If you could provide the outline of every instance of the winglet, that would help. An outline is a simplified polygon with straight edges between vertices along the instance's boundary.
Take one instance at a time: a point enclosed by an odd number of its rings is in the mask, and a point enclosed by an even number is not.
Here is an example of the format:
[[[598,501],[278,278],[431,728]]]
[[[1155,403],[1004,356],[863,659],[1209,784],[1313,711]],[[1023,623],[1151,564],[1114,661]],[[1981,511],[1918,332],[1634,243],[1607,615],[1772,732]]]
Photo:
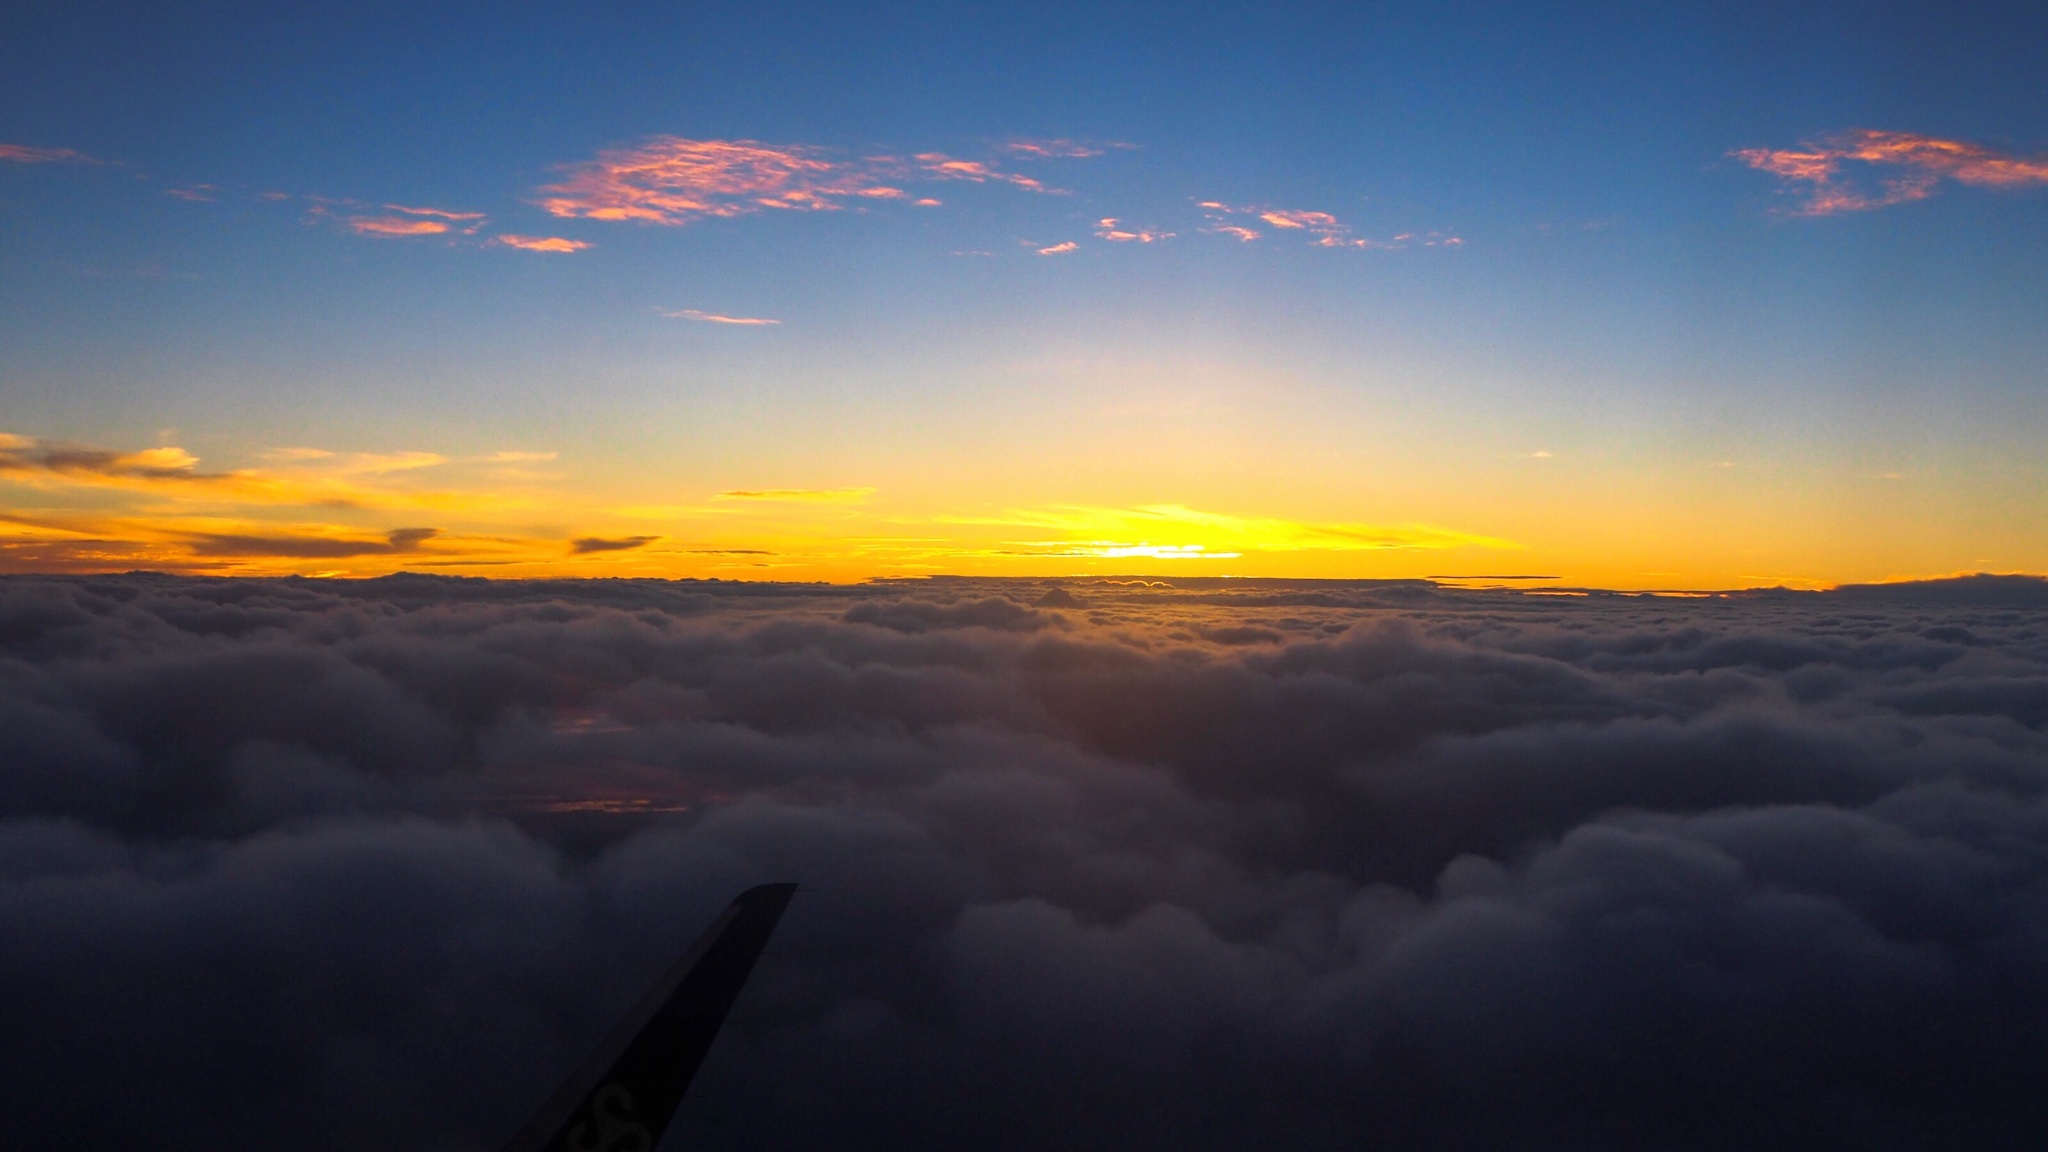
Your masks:
[[[756,886],[739,895],[518,1134],[504,1152],[653,1152],[696,1072],[798,886],[789,882]]]

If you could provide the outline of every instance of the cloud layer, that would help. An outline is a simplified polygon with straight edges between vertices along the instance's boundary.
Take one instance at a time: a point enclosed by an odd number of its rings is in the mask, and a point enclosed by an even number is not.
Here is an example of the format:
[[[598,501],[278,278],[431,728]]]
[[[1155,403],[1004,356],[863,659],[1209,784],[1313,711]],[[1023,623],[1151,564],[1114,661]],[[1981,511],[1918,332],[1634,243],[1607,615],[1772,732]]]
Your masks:
[[[758,879],[808,885],[684,1110],[690,1146],[961,1148],[2019,1148],[2048,1125],[2038,1086],[2048,1062],[2048,593],[2027,579],[1698,600],[1516,596],[1393,583],[935,581],[847,588],[645,581],[499,583],[407,576],[355,583],[130,577],[0,579],[0,1067],[0,1142],[11,1148],[495,1148],[726,897]]]

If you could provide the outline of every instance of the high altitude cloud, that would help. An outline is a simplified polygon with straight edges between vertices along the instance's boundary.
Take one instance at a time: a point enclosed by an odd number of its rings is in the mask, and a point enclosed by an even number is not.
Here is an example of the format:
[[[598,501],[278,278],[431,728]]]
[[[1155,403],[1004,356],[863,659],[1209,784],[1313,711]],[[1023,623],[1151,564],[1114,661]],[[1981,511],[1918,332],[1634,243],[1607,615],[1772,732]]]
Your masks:
[[[496,244],[526,251],[567,254],[591,248],[590,243],[558,237],[539,237],[511,234],[500,234],[493,239]]]
[[[34,164],[41,163],[87,164],[96,165],[102,162],[81,152],[65,148],[43,148],[16,144],[0,143],[0,161]]]
[[[1242,241],[1258,240],[1263,232],[1249,225],[1262,224],[1281,233],[1296,233],[1313,238],[1314,245],[1325,248],[1398,249],[1410,247],[1456,247],[1463,244],[1463,240],[1451,232],[1431,231],[1422,233],[1404,232],[1385,239],[1374,239],[1356,236],[1351,227],[1328,212],[1249,206],[1232,206],[1219,201],[1201,201],[1196,205],[1209,217],[1210,225],[1205,231],[1232,236]]]
[[[861,587],[642,581],[212,581],[145,576],[0,579],[0,1062],[0,1143],[8,1147],[497,1148],[734,891],[767,878],[806,884],[679,1118],[695,1144],[775,1147],[1233,1149],[2030,1148],[2048,1120],[2048,755],[2048,591],[2024,578],[1709,600],[1532,597],[1395,583],[938,581]]]
[[[1146,230],[1132,230],[1122,227],[1118,219],[1105,217],[1099,220],[1096,235],[1100,238],[1108,241],[1122,243],[1150,243],[1174,237],[1173,232]]]
[[[1744,149],[1730,153],[1753,168],[1774,174],[1804,197],[1795,214],[1815,216],[1872,209],[1931,197],[1943,177],[1972,186],[2006,188],[2048,184],[2048,156],[2026,158],[1965,142],[1903,132],[1856,130],[1790,149]]]
[[[661,314],[670,318],[717,324],[745,326],[768,326],[779,325],[781,321],[773,318],[732,316],[693,309],[672,310],[664,310]]]
[[[992,164],[927,151],[909,159],[887,156],[850,157],[817,146],[769,144],[751,140],[702,140],[661,135],[633,147],[603,151],[592,161],[568,167],[564,180],[542,189],[541,206],[555,216],[682,226],[706,218],[741,216],[766,210],[816,211],[836,210],[861,201],[905,200],[920,204],[937,202],[908,192],[902,185],[919,181],[952,180],[1005,182],[1034,191],[1052,191],[1035,179],[1000,169]]]
[[[1112,149],[1128,149],[1135,146],[1123,143],[1092,144],[1061,138],[1057,139],[1012,139],[1001,145],[1000,150],[1008,154],[1026,159],[1080,159],[1097,157]]]
[[[482,213],[462,212],[388,204],[384,208],[398,215],[347,217],[347,225],[358,234],[379,237],[400,237],[438,235],[453,232],[463,235],[472,235],[484,226],[486,215]]]

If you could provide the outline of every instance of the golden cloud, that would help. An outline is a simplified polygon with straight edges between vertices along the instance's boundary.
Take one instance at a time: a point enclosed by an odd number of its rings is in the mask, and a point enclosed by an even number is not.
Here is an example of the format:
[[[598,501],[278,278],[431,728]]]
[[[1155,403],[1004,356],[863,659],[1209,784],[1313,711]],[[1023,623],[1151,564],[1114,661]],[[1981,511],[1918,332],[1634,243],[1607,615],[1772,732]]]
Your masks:
[[[40,491],[85,490],[138,493],[173,506],[258,505],[372,509],[429,508],[447,510],[503,506],[513,502],[505,496],[454,491],[426,491],[393,485],[401,475],[448,462],[434,453],[334,453],[312,448],[284,448],[263,454],[270,469],[200,470],[198,458],[180,447],[168,446],[127,453],[15,435],[0,435],[0,480]]]

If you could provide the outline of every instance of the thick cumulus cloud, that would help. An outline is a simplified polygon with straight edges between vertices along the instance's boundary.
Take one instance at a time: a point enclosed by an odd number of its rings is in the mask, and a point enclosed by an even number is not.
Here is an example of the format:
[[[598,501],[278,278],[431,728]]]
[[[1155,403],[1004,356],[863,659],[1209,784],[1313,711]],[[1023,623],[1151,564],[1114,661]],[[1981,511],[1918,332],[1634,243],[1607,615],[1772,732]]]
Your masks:
[[[9,1148],[490,1149],[500,1143],[727,898],[750,883],[791,878],[807,886],[683,1110],[674,1148],[2024,1148],[2048,1123],[2048,594],[2037,581],[1994,580],[1711,599],[1533,596],[1392,584],[922,582],[847,588],[678,582],[228,581],[143,576],[0,579],[0,1144]]]

